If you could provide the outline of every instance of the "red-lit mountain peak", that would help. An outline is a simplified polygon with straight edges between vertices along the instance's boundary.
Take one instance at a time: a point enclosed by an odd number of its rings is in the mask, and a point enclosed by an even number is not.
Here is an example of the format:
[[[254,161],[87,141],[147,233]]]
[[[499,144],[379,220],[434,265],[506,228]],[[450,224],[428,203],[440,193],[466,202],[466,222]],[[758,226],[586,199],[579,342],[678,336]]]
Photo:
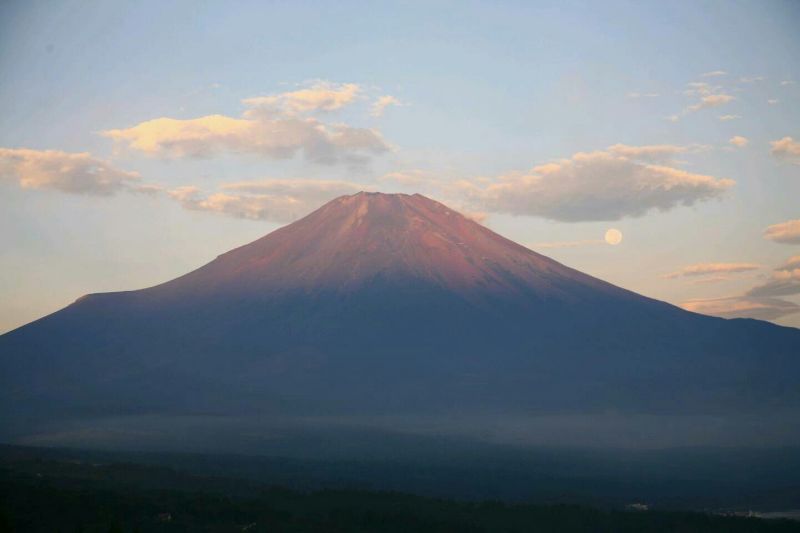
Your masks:
[[[377,279],[405,281],[414,280],[458,291],[509,292],[524,288],[543,295],[554,295],[568,291],[568,284],[578,284],[582,290],[588,285],[600,290],[625,292],[560,264],[511,241],[440,203],[420,195],[390,194],[363,192],[333,200],[309,215],[258,240],[222,255],[204,267],[165,285],[175,288],[239,287],[255,291],[301,288],[312,290],[351,290]]]

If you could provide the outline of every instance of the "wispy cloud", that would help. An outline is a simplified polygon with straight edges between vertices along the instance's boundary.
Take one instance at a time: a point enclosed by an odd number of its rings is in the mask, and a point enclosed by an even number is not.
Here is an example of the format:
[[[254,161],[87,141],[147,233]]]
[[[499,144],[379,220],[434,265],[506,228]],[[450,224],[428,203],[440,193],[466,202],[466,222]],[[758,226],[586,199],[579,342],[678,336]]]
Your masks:
[[[727,72],[723,70],[716,70],[708,72],[702,74],[701,77],[707,78],[710,77],[718,77],[727,75]]]
[[[724,115],[721,115],[717,118],[721,121],[728,121],[740,119],[741,117],[740,115],[728,114]]]
[[[372,105],[370,110],[370,114],[375,117],[379,117],[383,115],[386,109],[391,106],[400,106],[404,105],[400,100],[393,96],[389,95],[383,95],[376,99],[376,100]]]
[[[67,193],[106,196],[125,190],[132,192],[150,193],[156,190],[157,186],[141,184],[139,173],[124,171],[116,168],[109,162],[92,156],[88,153],[73,153],[54,150],[44,150],[0,148],[0,179],[16,182],[22,188],[55,190]]]
[[[734,297],[726,298],[704,299],[694,299],[683,302],[680,306],[689,311],[727,318],[753,318],[765,320],[774,320],[800,311],[800,305],[777,298]]]
[[[537,166],[527,172],[516,172],[498,177],[459,181],[453,187],[471,203],[482,210],[517,215],[529,215],[567,222],[617,220],[624,217],[639,217],[652,210],[666,211],[675,207],[721,197],[734,185],[734,181],[688,172],[669,165],[672,156],[697,148],[666,145],[640,146],[615,145],[602,151],[576,153],[572,157]]]
[[[692,299],[681,304],[686,310],[729,318],[745,317],[772,320],[791,314],[800,312],[800,306],[781,297],[800,295],[800,256],[793,256],[780,266],[776,267],[766,280],[756,285],[741,295],[721,298],[703,299]],[[716,273],[729,268],[731,272],[738,272],[760,268],[760,265],[738,264],[705,264],[692,266],[701,267],[689,271],[711,272]],[[692,267],[688,267],[676,275],[687,275],[681,273]]]
[[[722,275],[711,275],[713,276],[701,277],[697,278],[690,281],[691,285],[705,285],[719,283],[729,281],[734,278],[730,276]]]
[[[217,193],[206,194],[197,187],[181,187],[170,190],[168,194],[186,209],[198,211],[207,211],[250,220],[265,220],[283,223],[295,220],[307,214],[326,202],[341,195],[352,194],[368,188],[363,185],[349,182],[339,181],[299,179],[266,179],[262,180],[224,184]]]
[[[712,275],[739,273],[759,270],[763,266],[753,263],[699,263],[697,264],[689,265],[675,272],[662,276],[666,279],[673,279],[681,277],[694,277]]]
[[[726,94],[710,94],[712,95],[702,96],[699,102],[688,107],[687,110],[692,111],[698,111],[702,109],[717,107],[728,103],[736,99],[734,96]]]
[[[783,264],[775,268],[776,271],[791,271],[800,269],[800,255],[796,255],[791,257]]]
[[[664,162],[672,160],[676,155],[690,153],[697,153],[709,150],[710,146],[696,144],[687,146],[681,145],[659,144],[661,145],[644,145],[636,146],[621,144],[616,144],[607,148],[607,151],[614,155],[638,161],[657,162]]]
[[[788,270],[778,270],[774,272],[769,280],[762,284],[755,287],[748,291],[747,296],[756,297],[774,297],[795,295],[800,293],[800,268]]]
[[[800,256],[792,256],[782,264],[775,268],[768,279],[764,282],[750,289],[745,295],[748,297],[775,297],[788,296],[800,294]]]
[[[705,109],[718,107],[729,103],[737,99],[733,96],[725,93],[721,85],[713,85],[704,81],[695,81],[687,84],[683,92],[685,96],[691,97],[696,99],[695,103],[684,108],[680,113],[669,116],[667,119],[673,122],[677,122],[684,116]],[[727,115],[732,117],[735,115]]]
[[[340,109],[352,103],[362,91],[359,85],[352,83],[339,84],[317,79],[309,87],[287,92],[243,99],[243,103],[250,107],[290,114],[299,114],[320,111],[332,111]]]
[[[704,96],[711,95],[721,90],[723,86],[717,85],[712,85],[707,82],[691,82],[686,85],[686,89],[684,89],[683,94],[687,96]]]
[[[786,244],[800,244],[800,219],[795,219],[771,225],[764,231],[764,238],[776,242]]]

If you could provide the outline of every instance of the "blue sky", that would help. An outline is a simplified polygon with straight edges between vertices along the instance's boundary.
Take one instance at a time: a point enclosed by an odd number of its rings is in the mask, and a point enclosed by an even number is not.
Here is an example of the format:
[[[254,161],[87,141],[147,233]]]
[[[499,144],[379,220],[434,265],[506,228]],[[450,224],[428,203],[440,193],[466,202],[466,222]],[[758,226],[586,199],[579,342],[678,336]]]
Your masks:
[[[0,332],[54,311],[85,293],[142,288],[187,272],[229,249],[259,237],[339,194],[361,189],[422,192],[480,218],[490,228],[576,268],[644,294],[720,316],[754,316],[800,327],[800,260],[800,191],[800,3],[789,2],[427,2],[398,4],[274,2],[4,2],[0,10]],[[607,228],[618,228],[625,238],[615,247],[602,242]]]

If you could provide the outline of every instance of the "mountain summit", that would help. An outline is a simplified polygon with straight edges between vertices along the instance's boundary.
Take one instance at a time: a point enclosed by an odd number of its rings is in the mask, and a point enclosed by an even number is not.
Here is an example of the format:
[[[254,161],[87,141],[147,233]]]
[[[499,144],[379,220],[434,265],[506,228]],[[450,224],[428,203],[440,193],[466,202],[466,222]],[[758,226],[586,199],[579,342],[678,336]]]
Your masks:
[[[335,199],[309,215],[254,242],[226,253],[202,268],[154,290],[189,293],[213,290],[264,294],[293,290],[350,292],[380,281],[387,283],[423,284],[464,295],[514,293],[544,297],[567,297],[576,290],[594,290],[622,295],[623,291],[565,266],[506,239],[440,203],[420,195],[392,194],[362,192]]]
[[[287,418],[449,414],[584,413],[611,411],[624,413],[697,415],[783,413],[792,418],[800,409],[800,390],[795,386],[800,364],[800,331],[754,320],[726,320],[694,314],[593,278],[510,241],[441,204],[419,195],[361,193],[334,199],[306,217],[220,256],[201,268],[169,282],[143,290],[87,295],[64,309],[0,337],[0,424],[6,440],[60,430],[65,421],[168,415],[279,416]]]

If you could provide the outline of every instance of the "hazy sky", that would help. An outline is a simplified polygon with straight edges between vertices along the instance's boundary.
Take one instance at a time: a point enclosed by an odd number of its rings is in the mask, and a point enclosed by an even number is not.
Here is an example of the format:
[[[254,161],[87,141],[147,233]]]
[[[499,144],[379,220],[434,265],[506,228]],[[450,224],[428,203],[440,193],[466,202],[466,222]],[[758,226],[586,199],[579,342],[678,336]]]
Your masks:
[[[346,2],[5,2],[0,8],[0,333],[61,308],[85,293],[143,288],[175,277],[301,216],[333,197],[365,189],[392,192],[421,192],[480,218],[488,227],[568,265],[646,295],[720,316],[752,316],[800,326],[800,1],[640,2],[423,2],[398,5]],[[611,246],[602,239],[610,227],[622,232],[622,242]]]

